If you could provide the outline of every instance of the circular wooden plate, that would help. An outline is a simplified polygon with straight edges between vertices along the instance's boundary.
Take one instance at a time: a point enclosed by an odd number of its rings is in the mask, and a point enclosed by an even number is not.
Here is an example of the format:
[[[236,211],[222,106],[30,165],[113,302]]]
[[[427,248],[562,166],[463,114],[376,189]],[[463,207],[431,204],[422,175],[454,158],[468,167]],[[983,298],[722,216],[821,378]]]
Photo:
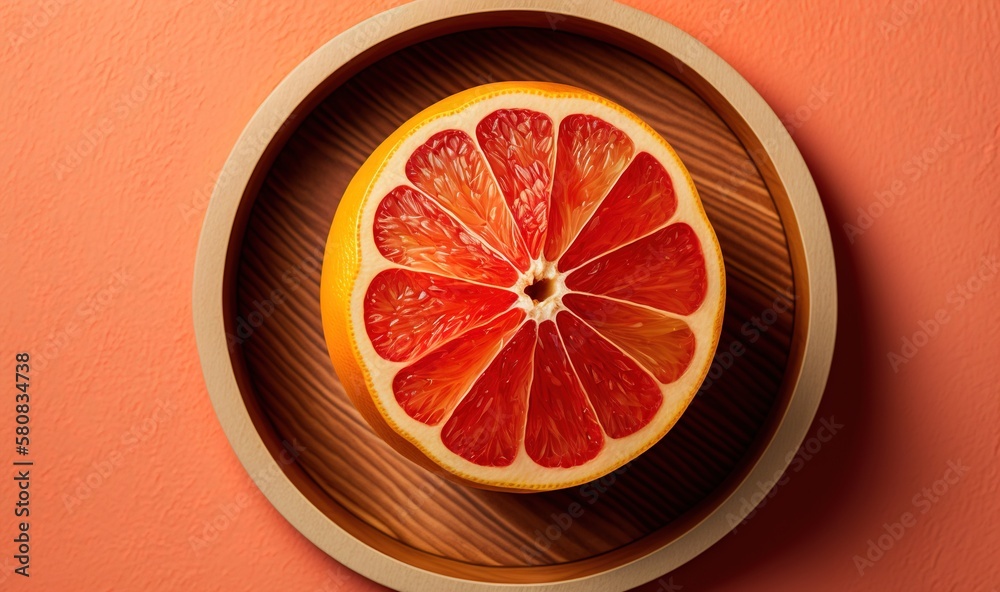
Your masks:
[[[769,481],[788,464],[814,416],[830,366],[835,328],[835,278],[829,233],[816,190],[801,157],[775,115],[745,81],[695,39],[648,15],[610,2],[569,3],[558,11],[542,0],[474,2],[425,0],[381,14],[335,38],[300,65],[272,94],[251,121],[226,164],[207,213],[196,264],[194,318],[203,368],[216,412],[241,461],[277,509],[309,539],[350,568],[398,590],[495,590],[508,583],[535,590],[623,590],[664,575],[720,539],[759,498],[757,480]],[[370,152],[401,123],[430,104],[471,86],[502,80],[540,80],[571,84],[607,97],[638,114],[670,142],[690,170],[724,251],[728,293],[723,334],[710,378],[676,427],[655,447],[619,471],[595,483],[550,493],[510,494],[463,488],[409,463],[376,437],[349,403],[329,362],[320,321],[319,280],[325,239],[343,189]]]

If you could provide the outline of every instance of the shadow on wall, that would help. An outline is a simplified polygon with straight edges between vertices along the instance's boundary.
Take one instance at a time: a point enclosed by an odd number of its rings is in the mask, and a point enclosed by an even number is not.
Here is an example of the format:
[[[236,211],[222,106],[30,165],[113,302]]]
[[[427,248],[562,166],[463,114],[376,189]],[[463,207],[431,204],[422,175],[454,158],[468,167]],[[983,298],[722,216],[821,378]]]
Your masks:
[[[863,485],[854,476],[859,473],[878,418],[876,393],[872,393],[873,356],[866,332],[871,314],[859,273],[859,251],[851,246],[842,230],[844,223],[853,220],[854,212],[848,210],[833,181],[836,177],[822,170],[820,158],[811,159],[808,149],[800,146],[818,187],[831,231],[837,270],[838,294],[838,333],[829,380],[819,409],[805,441],[789,468],[757,509],[716,545],[666,577],[636,589],[645,592],[680,589],[703,590],[745,578],[749,572],[783,568],[791,550],[811,540],[822,539],[847,524],[852,501],[863,495]],[[732,516],[731,523],[739,522],[739,516]]]

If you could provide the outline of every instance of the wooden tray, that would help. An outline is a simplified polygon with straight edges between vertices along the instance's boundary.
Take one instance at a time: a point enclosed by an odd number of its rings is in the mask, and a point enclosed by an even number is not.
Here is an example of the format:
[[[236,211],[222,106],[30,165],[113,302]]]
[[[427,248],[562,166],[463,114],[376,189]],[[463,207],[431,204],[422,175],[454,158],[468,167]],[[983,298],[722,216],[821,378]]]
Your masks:
[[[370,578],[399,590],[470,591],[499,589],[506,583],[533,590],[622,591],[663,575],[707,548],[732,528],[756,496],[757,480],[773,480],[800,444],[817,408],[830,365],[835,331],[835,278],[829,233],[816,190],[801,157],[776,116],[746,82],[700,43],[668,24],[633,9],[605,1],[554,3],[535,0],[474,2],[424,0],[383,13],[342,34],[307,59],[274,91],[251,121],[226,164],[208,210],[198,253],[194,293],[194,318],[204,373],[216,412],[238,456],[275,507],[308,538],[340,562]],[[320,321],[319,282],[324,244],[339,198],[358,166],[394,128],[428,105],[471,86],[502,80],[543,80],[570,84],[596,92],[632,110],[669,140],[691,172],[724,250],[728,289],[724,330],[710,380],[669,436],[622,471],[596,483],[557,492],[520,495],[467,489],[439,478],[401,458],[373,434],[348,401],[329,362]]]

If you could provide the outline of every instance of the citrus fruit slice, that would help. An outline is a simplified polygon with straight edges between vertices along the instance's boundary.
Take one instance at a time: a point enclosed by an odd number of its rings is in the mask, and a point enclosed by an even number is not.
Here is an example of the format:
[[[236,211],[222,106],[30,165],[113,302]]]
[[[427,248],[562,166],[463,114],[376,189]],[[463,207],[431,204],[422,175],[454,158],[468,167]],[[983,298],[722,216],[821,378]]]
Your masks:
[[[321,296],[325,333],[333,364],[351,400],[377,433],[404,456],[463,484],[509,491],[551,490],[587,482],[618,468],[657,442],[676,422],[703,381],[720,335],[725,289],[721,251],[686,169],[666,141],[629,111],[587,91],[555,84],[519,82],[484,85],[447,98],[409,120],[374,151],[347,188],[333,222],[323,266]]]

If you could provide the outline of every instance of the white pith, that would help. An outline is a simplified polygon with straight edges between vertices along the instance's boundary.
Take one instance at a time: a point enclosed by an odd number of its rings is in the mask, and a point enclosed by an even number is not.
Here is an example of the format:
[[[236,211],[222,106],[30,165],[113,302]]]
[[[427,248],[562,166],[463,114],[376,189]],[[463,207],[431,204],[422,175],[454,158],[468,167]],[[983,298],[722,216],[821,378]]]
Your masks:
[[[440,432],[448,417],[433,427],[410,418],[395,400],[391,383],[397,372],[412,362],[389,362],[377,354],[365,331],[363,298],[372,279],[382,270],[401,267],[383,258],[376,247],[372,233],[376,208],[383,196],[399,185],[413,186],[406,178],[404,166],[409,156],[433,134],[446,129],[460,129],[476,139],[475,126],[487,115],[498,109],[513,108],[531,109],[550,115],[556,130],[563,117],[576,113],[590,114],[605,120],[625,132],[635,144],[633,156],[647,151],[664,166],[673,181],[678,207],[672,218],[649,233],[679,222],[691,225],[703,247],[708,287],[702,306],[689,316],[675,315],[693,327],[710,328],[717,322],[720,312],[721,262],[710,245],[717,244],[713,233],[706,223],[687,175],[670,149],[646,128],[611,106],[581,97],[547,95],[529,92],[507,92],[477,102],[460,111],[437,118],[422,126],[401,142],[372,183],[361,216],[360,249],[361,266],[351,294],[351,323],[357,329],[357,344],[361,355],[359,361],[370,377],[375,402],[394,429],[417,446],[438,465],[464,478],[493,485],[543,489],[574,484],[603,474],[628,461],[657,440],[659,435],[676,420],[700,382],[714,352],[714,341],[699,337],[692,361],[683,375],[671,384],[659,384],[664,400],[658,412],[648,424],[633,434],[619,439],[611,439],[605,434],[605,447],[596,458],[577,467],[553,469],[537,465],[526,453],[523,442],[513,464],[505,467],[487,467],[472,463],[450,451],[441,441]],[[569,272],[559,273],[555,263],[542,259],[533,260],[528,270],[520,273],[515,285],[505,288],[518,295],[513,307],[525,310],[527,322],[553,320],[563,307],[562,297],[570,291],[564,281]],[[553,280],[555,289],[550,297],[536,303],[524,290],[538,279]]]
[[[540,323],[546,320],[554,320],[557,313],[564,308],[561,301],[561,297],[570,291],[565,287],[565,279],[566,273],[560,273],[556,267],[556,262],[549,262],[542,259],[532,260],[529,270],[521,274],[518,280],[511,289],[520,296],[514,307],[523,309],[527,313],[527,318]],[[524,291],[535,282],[545,279],[554,281],[554,290],[550,296],[541,301],[536,301]]]

